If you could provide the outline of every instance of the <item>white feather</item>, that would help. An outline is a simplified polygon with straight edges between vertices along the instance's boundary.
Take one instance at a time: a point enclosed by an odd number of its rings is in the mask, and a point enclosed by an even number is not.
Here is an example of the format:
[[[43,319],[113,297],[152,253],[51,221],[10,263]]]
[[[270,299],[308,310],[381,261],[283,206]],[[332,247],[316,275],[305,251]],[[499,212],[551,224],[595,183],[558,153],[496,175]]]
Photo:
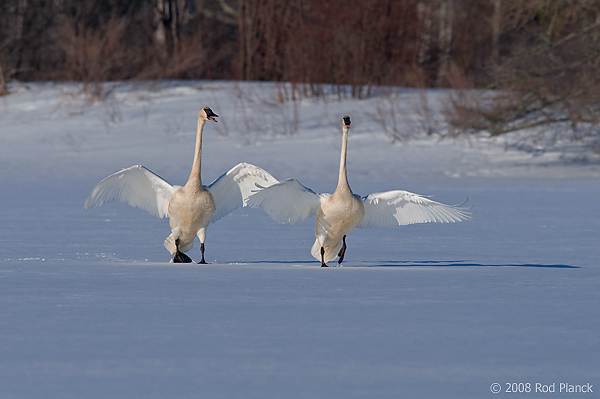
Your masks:
[[[240,163],[222,175],[208,186],[204,186],[206,190],[210,191],[213,196],[216,206],[216,210],[211,219],[211,223],[216,221],[241,206],[245,205],[253,190],[256,190],[257,184],[263,187],[268,187],[278,182],[272,175],[263,169],[254,165],[246,163]]]
[[[443,223],[448,223],[461,221],[471,219],[470,213],[459,205],[457,206],[442,204],[420,195],[401,190],[370,194],[362,199],[365,211],[365,216],[357,228],[374,228],[399,226],[420,223],[438,222]]]
[[[117,200],[127,204],[131,206],[140,208],[157,217],[162,218],[168,215],[168,205],[173,193],[181,186],[173,186],[166,181],[143,166],[136,165],[120,171],[109,176],[96,185],[86,199],[85,208],[96,207]]]
[[[248,198],[248,205],[255,208],[261,208],[275,220],[284,224],[294,224],[306,220],[308,217],[316,215],[323,201],[330,197],[330,194],[317,194],[294,179],[289,179],[265,188],[259,185],[258,188],[262,190],[256,192]]]

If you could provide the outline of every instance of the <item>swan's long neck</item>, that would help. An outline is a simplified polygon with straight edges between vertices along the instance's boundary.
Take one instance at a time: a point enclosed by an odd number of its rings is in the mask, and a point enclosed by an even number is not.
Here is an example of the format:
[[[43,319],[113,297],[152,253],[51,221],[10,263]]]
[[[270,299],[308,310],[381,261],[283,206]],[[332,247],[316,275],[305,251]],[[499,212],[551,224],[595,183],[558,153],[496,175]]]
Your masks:
[[[341,189],[345,189],[350,190],[347,178],[346,161],[347,149],[348,133],[348,129],[345,125],[343,128],[343,134],[341,154],[340,163],[338,185],[336,191]]]
[[[202,188],[201,175],[201,161],[202,141],[202,137],[204,125],[206,121],[199,118],[197,126],[197,133],[195,150],[194,159],[191,172],[186,186],[193,185],[197,184],[199,188]]]

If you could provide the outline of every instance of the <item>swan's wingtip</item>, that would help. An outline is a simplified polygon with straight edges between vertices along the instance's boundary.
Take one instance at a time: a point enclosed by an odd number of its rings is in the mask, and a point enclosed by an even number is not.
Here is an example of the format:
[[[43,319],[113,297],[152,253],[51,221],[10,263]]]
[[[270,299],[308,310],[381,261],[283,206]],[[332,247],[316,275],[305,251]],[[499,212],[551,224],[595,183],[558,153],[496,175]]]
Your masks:
[[[469,199],[468,195],[465,200],[460,203],[454,206],[457,207],[463,207],[468,201]]]
[[[92,207],[94,207],[98,205],[94,199],[93,196],[96,190],[95,188],[85,200],[84,209],[88,209]]]
[[[474,207],[474,205],[466,206],[464,205],[468,202],[469,198],[470,197],[466,197],[466,199],[462,202],[461,203],[454,206],[457,209],[461,211],[461,215],[465,218],[462,220],[467,220],[472,219],[473,212],[472,210]]]

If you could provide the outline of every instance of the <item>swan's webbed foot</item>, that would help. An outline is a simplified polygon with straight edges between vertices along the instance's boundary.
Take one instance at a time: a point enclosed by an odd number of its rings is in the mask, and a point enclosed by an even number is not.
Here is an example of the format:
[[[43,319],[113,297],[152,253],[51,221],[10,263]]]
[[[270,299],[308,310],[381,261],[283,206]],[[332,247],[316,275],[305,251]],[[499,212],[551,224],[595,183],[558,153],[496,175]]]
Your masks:
[[[329,266],[325,263],[324,259],[324,255],[325,251],[324,247],[321,247],[321,263],[322,261],[321,267],[327,267]]]
[[[338,260],[338,264],[341,264],[343,261],[345,253],[347,248],[345,240],[346,236],[347,235],[344,235],[342,241],[343,239],[343,244],[338,254],[339,259]]]
[[[201,252],[202,257],[200,262],[197,263],[199,264],[207,264],[207,262],[205,260],[204,254],[205,250],[205,246],[204,243],[201,243],[201,248],[200,246]]]
[[[179,250],[179,239],[176,239],[175,242],[176,248],[176,252],[173,259],[173,263],[192,263],[192,262],[191,258],[184,253]]]
[[[192,259],[184,253],[178,250],[177,251],[175,254],[173,259],[173,263],[192,263]]]

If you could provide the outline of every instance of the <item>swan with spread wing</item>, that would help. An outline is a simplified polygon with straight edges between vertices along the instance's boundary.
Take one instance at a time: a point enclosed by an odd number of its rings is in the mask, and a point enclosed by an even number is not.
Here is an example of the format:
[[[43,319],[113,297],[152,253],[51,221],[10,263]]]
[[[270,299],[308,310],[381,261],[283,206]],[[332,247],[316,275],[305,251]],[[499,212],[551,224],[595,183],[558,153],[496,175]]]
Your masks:
[[[171,230],[171,234],[165,239],[164,244],[168,251],[174,255],[173,262],[180,263],[188,263],[192,261],[185,253],[192,249],[195,236],[199,238],[201,244],[200,248],[202,257],[200,263],[206,263],[204,254],[205,248],[206,231],[209,224],[221,218],[244,204],[251,192],[256,189],[256,184],[266,187],[278,182],[268,172],[259,167],[246,163],[240,163],[207,186],[203,186],[201,180],[201,162],[202,136],[205,123],[209,120],[216,122],[217,115],[208,107],[204,107],[199,111],[194,159],[188,182],[183,186],[172,185],[162,178],[143,166],[137,165],[122,170],[109,176],[96,185],[86,200],[85,208],[99,206],[112,201],[117,200],[142,209],[159,218],[168,217]]]
[[[328,262],[338,257],[338,264],[343,261],[346,250],[346,235],[355,228],[369,228],[399,226],[420,223],[436,222],[447,223],[470,219],[470,213],[460,205],[455,206],[439,203],[417,194],[399,190],[371,194],[365,197],[358,196],[353,193],[348,183],[346,167],[346,159],[348,136],[351,122],[349,116],[343,116],[342,121],[342,129],[343,135],[338,184],[333,194],[319,194],[304,186],[298,180],[290,179],[265,187],[261,187],[248,198],[248,204],[253,207],[262,209],[278,222],[293,224],[306,220],[310,216],[316,215],[315,241],[311,251],[312,256],[321,262],[321,267],[326,267]]]

